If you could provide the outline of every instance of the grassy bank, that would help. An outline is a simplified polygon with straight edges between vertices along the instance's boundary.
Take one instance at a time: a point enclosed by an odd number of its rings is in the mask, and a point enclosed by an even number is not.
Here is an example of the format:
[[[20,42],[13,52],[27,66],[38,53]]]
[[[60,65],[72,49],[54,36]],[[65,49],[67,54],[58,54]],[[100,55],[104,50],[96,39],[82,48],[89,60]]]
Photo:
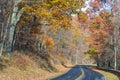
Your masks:
[[[45,80],[52,77],[50,76],[54,76],[53,77],[61,74],[67,71],[70,68],[67,68],[59,63],[57,64],[53,64],[55,65],[51,68],[55,68],[53,69],[47,69],[49,68],[48,63],[46,63],[44,59],[43,62],[41,58],[38,62],[35,58],[34,56],[34,58],[24,54],[14,54],[16,55],[8,56],[4,56],[0,57],[0,80]],[[43,66],[41,67],[41,65],[43,65],[46,67],[44,69]],[[55,71],[52,70],[56,69],[55,70]]]
[[[115,74],[104,71],[95,69],[95,68],[92,69],[104,75],[106,80],[119,80],[119,79]]]

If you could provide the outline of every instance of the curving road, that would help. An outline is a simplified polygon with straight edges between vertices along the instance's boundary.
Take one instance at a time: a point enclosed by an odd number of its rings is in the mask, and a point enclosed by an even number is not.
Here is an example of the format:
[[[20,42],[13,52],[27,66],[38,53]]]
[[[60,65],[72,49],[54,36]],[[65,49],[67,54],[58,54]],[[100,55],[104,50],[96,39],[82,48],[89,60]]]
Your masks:
[[[87,66],[83,66],[81,67],[84,71],[84,76],[80,79],[83,80],[105,80],[104,76],[101,74],[92,70],[92,69],[85,67]]]
[[[49,80],[74,80],[82,74],[82,72],[80,66],[76,66],[71,69],[66,73],[62,75],[55,78]]]
[[[72,68],[68,71],[68,72],[60,76],[50,79],[48,80],[78,80],[78,77],[80,77],[80,75],[84,74],[80,80],[105,80],[103,75],[90,69],[85,66],[76,66]],[[82,72],[83,69],[83,74]]]

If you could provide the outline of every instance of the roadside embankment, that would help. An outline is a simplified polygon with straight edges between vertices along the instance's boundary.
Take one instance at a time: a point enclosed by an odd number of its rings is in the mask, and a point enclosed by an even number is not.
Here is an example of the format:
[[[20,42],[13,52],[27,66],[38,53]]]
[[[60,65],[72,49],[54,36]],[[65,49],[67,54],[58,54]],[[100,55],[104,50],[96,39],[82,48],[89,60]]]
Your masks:
[[[118,72],[111,70],[103,69],[95,67],[89,67],[96,71],[104,75],[106,80],[120,80],[119,76],[120,78],[120,75],[117,74]]]
[[[16,53],[10,56],[1,56],[0,59],[0,80],[46,80],[51,77],[54,76],[52,77],[62,74],[70,69],[70,68],[59,63],[57,64],[52,65],[49,63],[50,61],[47,62],[47,60],[40,58],[42,59],[37,59],[37,57],[26,55],[22,53]],[[71,65],[71,63],[66,64],[69,65]],[[62,61],[62,57],[59,56],[61,59]],[[50,58],[49,60],[51,60]],[[54,67],[51,67],[52,66]]]

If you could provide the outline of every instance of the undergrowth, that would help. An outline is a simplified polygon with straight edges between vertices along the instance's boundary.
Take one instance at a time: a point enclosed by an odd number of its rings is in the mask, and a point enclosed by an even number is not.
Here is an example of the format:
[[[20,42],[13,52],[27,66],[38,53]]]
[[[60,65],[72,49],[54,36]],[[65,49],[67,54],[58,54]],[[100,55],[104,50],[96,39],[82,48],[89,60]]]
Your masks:
[[[36,54],[29,53],[17,52],[17,51],[15,52],[11,55],[4,55],[0,57],[0,80],[44,80],[49,77],[52,76],[54,76],[58,74],[62,73],[66,70],[69,70],[60,64],[60,63],[65,61],[65,58],[61,57],[57,55],[47,54],[38,54],[40,53]],[[54,61],[55,59],[58,60],[59,64],[54,64]]]

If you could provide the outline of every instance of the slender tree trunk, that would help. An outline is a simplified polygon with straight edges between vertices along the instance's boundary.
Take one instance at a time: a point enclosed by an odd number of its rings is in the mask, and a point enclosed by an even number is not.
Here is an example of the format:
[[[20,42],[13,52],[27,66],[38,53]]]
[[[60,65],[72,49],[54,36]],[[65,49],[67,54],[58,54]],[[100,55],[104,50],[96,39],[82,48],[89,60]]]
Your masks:
[[[9,39],[7,45],[7,52],[8,54],[12,52],[13,50],[13,44],[15,43],[13,43],[15,36],[14,38],[15,34],[14,35],[15,31],[15,28],[18,21],[21,15],[20,13],[17,14],[18,7],[17,9],[16,5],[22,0],[16,0],[18,1],[15,0],[13,6],[14,4],[13,8],[13,12],[11,17],[12,17],[11,21],[10,32],[9,31],[10,35],[9,33]]]
[[[117,59],[118,47],[118,41],[119,37],[118,39],[119,35],[119,26],[117,25],[115,25],[114,32],[114,68],[116,71],[117,67]]]
[[[12,50],[12,46],[13,38],[15,27],[16,24],[19,19],[19,16],[16,17],[16,15],[17,9],[16,4],[20,1],[22,0],[7,0],[5,1],[0,1],[1,2],[0,6],[2,7],[1,10],[1,17],[3,17],[2,28],[1,32],[2,30],[0,37],[1,35],[0,49],[0,57],[2,54],[3,49],[7,51],[7,53],[10,53]],[[9,8],[6,8],[7,7]]]
[[[79,46],[78,44],[76,51],[76,66],[78,63],[78,54],[79,50]]]

